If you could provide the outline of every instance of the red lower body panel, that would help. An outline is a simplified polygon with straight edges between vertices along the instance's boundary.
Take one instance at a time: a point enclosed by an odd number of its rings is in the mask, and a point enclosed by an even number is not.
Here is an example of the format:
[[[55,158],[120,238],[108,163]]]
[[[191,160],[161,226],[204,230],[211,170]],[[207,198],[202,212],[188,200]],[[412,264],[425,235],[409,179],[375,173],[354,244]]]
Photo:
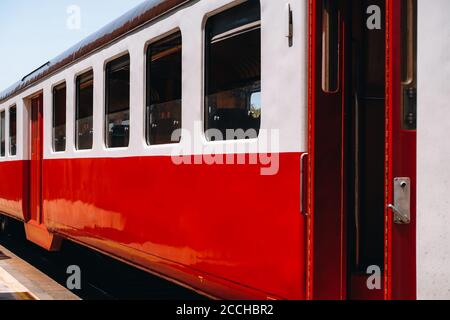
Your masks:
[[[219,298],[276,298],[303,299],[305,295],[305,220],[300,214],[299,202],[300,196],[299,179],[300,153],[281,154],[278,175],[266,176],[260,174],[261,165],[174,165],[170,157],[151,157],[44,160],[43,181],[44,213],[46,226],[52,231],[153,271]]]
[[[27,198],[28,194],[28,161],[9,161],[5,162],[0,162],[0,212],[8,215],[20,220],[25,220],[28,206]]]

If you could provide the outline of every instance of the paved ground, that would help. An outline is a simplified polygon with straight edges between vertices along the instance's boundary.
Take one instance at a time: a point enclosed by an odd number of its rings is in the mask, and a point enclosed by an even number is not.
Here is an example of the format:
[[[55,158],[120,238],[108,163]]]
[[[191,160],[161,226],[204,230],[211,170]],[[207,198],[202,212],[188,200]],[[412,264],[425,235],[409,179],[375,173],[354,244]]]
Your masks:
[[[0,245],[0,300],[80,300],[77,296],[26,262],[19,258],[7,249]]]

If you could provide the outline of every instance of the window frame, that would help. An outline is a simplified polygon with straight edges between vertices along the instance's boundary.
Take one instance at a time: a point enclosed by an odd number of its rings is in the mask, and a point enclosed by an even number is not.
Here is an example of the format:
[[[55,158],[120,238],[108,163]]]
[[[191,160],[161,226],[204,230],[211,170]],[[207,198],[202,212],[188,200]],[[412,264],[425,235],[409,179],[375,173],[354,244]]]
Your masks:
[[[132,108],[131,103],[131,73],[132,57],[129,51],[127,50],[110,57],[104,61],[103,66],[103,99],[104,97],[102,116],[102,128],[103,126],[102,135],[103,135],[102,142],[104,148],[109,151],[120,150],[124,150],[129,148],[131,144],[131,112]],[[107,115],[109,98],[108,73],[108,68],[109,64],[117,60],[124,58],[126,56],[130,57],[129,58],[130,77],[129,84],[130,95],[129,100],[129,119],[130,123],[129,130],[129,138],[128,145],[124,147],[108,147],[108,134]]]
[[[95,109],[95,76],[94,69],[91,67],[81,71],[75,75],[74,80],[75,95],[74,100],[74,108],[73,121],[74,127],[73,129],[74,135],[73,139],[75,152],[88,152],[94,149],[95,137],[95,129],[94,131],[95,125],[94,119]],[[92,101],[92,132],[93,130],[92,139],[92,144],[91,148],[87,149],[78,149],[77,128],[77,115],[79,107],[79,92],[78,79],[84,76],[89,73],[92,73],[93,98]]]
[[[68,94],[67,90],[68,88],[66,79],[65,79],[58,82],[52,86],[51,90],[52,96],[52,106],[51,111],[52,109],[51,126],[51,140],[52,152],[58,154],[66,152],[68,147],[67,142],[67,117],[68,111],[67,106],[68,98]],[[55,144],[55,112],[56,98],[55,91],[58,90],[58,87],[61,87],[64,86],[66,91],[65,98],[65,146],[64,150],[60,151],[56,151]]]
[[[322,34],[321,43],[321,59],[322,57],[321,66],[321,91],[328,94],[337,94],[341,89],[341,81],[340,77],[341,67],[341,52],[340,50],[342,34],[342,16],[338,4],[334,3],[333,4],[337,6],[334,8],[337,15],[336,20],[337,26],[336,35],[337,39],[332,39],[333,31],[331,31],[333,16],[332,18],[331,13],[326,10],[326,4],[330,5],[333,0],[326,0],[322,2],[322,17],[321,30]],[[335,40],[336,51],[334,51],[335,55],[332,55],[330,44],[331,40]],[[336,59],[336,64],[335,68],[331,68],[331,61]],[[336,82],[332,83],[334,76]],[[324,20],[326,15],[329,20]],[[325,29],[325,25],[328,27]]]
[[[403,36],[401,43],[401,115],[402,119],[401,126],[403,130],[410,131],[417,131],[417,125],[417,54],[418,32],[418,4],[417,0],[401,0],[401,27]]]
[[[183,82],[182,82],[184,70],[183,65],[183,35],[181,30],[178,26],[170,31],[153,38],[152,40],[147,41],[144,47],[144,67],[143,65],[144,73],[144,100],[143,121],[144,125],[143,130],[143,137],[146,147],[156,147],[176,145],[181,143],[182,137],[180,135],[180,140],[177,142],[161,144],[151,144],[148,138],[148,130],[150,130],[147,119],[147,107],[149,100],[148,87],[151,76],[150,67],[149,55],[149,51],[152,46],[168,39],[178,34],[180,38],[181,42],[181,107],[181,111],[180,128],[183,129]]]
[[[258,135],[254,138],[244,139],[227,140],[225,136],[223,140],[210,140],[207,135],[207,130],[212,129],[207,127],[206,110],[207,106],[206,105],[208,90],[209,75],[208,71],[209,63],[209,46],[212,44],[207,41],[208,35],[208,21],[212,18],[216,16],[239,7],[241,5],[245,4],[245,2],[235,2],[230,6],[223,6],[215,10],[206,13],[203,18],[202,33],[202,101],[201,117],[202,123],[202,128],[201,132],[203,141],[210,144],[227,143],[249,143],[253,141],[258,141],[260,137],[260,133],[263,128],[262,116],[260,118],[260,127],[258,131]],[[260,92],[262,95],[263,71],[262,59],[263,55],[262,48],[264,40],[263,31],[263,21],[261,0],[258,0],[259,4],[260,21],[257,21],[258,26],[254,26],[239,32],[239,34],[232,35],[227,37],[231,38],[240,34],[253,31],[259,28],[260,32],[261,56]],[[241,25],[242,26],[228,30],[228,32],[238,29],[241,27],[249,26],[256,22],[252,22]],[[261,101],[260,111],[262,115],[263,104]],[[250,94],[249,99],[251,99],[251,97],[256,91]],[[222,40],[226,40],[227,36],[225,39],[219,39]]]
[[[15,103],[8,108],[8,118],[9,126],[8,139],[9,143],[8,150],[8,156],[12,157],[16,157],[17,156],[18,138],[17,140],[18,134],[18,125],[17,110],[17,106]],[[15,127],[16,131],[15,136],[16,139],[15,146],[16,149],[14,155],[11,151],[12,144],[11,143],[11,110],[14,109],[15,109]]]
[[[7,118],[6,112],[7,110],[5,108],[0,110],[0,159],[5,159],[7,156],[6,146],[7,138],[7,132],[6,128]],[[3,137],[4,139],[4,149],[2,154],[1,150],[1,140],[2,132],[4,131]],[[2,123],[2,117],[4,117],[3,126]]]

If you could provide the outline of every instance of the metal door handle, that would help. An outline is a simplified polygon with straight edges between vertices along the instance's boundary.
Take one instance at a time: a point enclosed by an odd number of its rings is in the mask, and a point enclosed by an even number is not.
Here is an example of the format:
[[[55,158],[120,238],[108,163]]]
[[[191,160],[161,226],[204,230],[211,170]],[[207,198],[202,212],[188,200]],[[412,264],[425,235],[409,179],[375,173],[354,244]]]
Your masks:
[[[305,166],[304,162],[307,158],[309,154],[308,153],[304,153],[301,155],[300,162],[300,210],[303,215],[308,216],[308,214],[305,209],[304,206],[305,197],[304,178],[305,174],[304,173]]]
[[[394,223],[399,224],[411,224],[411,182],[410,178],[394,178],[394,188],[393,190],[394,204],[389,204],[387,209],[391,209],[394,213]]]
[[[410,219],[407,215],[403,213],[397,208],[394,205],[390,204],[388,205],[388,209],[391,209],[394,213],[395,215],[394,220],[395,220],[397,224],[408,224],[410,223]]]

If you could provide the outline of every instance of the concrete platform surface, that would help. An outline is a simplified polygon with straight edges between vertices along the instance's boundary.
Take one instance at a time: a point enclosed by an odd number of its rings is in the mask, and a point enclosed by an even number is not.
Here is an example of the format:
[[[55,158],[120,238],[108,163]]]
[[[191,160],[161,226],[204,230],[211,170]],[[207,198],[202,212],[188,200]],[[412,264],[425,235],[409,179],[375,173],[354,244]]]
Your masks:
[[[70,291],[56,282],[40,271],[18,257],[4,247],[0,246],[0,300],[81,300]]]

